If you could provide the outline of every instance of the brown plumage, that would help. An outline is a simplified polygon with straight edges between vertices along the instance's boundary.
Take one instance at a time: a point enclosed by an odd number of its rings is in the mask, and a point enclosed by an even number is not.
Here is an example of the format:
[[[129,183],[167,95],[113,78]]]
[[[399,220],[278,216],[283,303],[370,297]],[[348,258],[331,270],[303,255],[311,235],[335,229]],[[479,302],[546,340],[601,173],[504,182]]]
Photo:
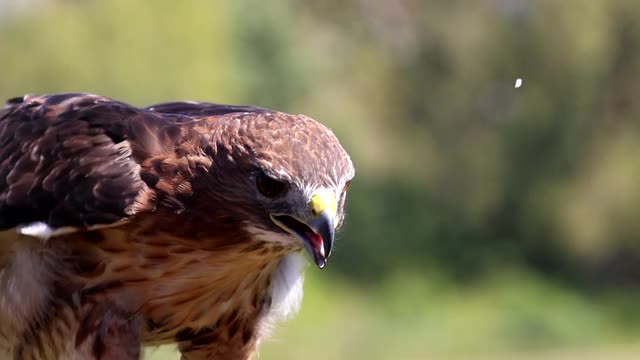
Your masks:
[[[0,313],[0,359],[138,359],[141,345],[177,343],[184,359],[249,359],[275,319],[293,314],[301,296],[300,251],[306,249],[319,267],[323,267],[331,251],[335,230],[343,222],[345,193],[355,171],[348,155],[330,130],[306,116],[282,113],[256,107],[187,102],[164,103],[143,109],[95,95],[83,94],[64,94],[11,99],[0,113]]]

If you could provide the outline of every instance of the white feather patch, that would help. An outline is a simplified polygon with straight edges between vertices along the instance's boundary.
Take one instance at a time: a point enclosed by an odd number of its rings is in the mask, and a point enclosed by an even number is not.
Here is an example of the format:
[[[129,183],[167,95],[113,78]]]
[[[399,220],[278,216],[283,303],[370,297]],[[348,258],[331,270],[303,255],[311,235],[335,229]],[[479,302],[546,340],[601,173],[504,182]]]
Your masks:
[[[52,237],[61,235],[66,234],[72,233],[78,230],[78,229],[72,227],[52,228],[47,224],[43,222],[35,222],[24,225],[19,226],[15,229],[19,234],[24,235],[30,236],[46,240]]]
[[[43,240],[47,240],[52,237],[68,234],[80,231],[90,231],[100,229],[113,227],[121,225],[127,222],[127,219],[108,224],[101,224],[90,226],[85,228],[69,227],[52,228],[47,224],[43,222],[34,222],[16,227],[16,232],[19,234],[34,237]]]
[[[306,264],[305,260],[300,253],[286,255],[281,259],[275,272],[273,275],[271,293],[273,301],[272,309],[270,315],[277,320],[289,319],[299,311],[303,296],[303,284],[304,278],[303,273],[303,269]]]
[[[259,333],[259,339],[268,336],[277,321],[285,320],[294,316],[299,310],[302,302],[303,294],[303,270],[307,263],[307,261],[301,253],[293,253],[284,256],[278,260],[278,264],[272,276],[272,284],[270,289],[272,300],[272,306],[265,318],[261,321]],[[272,242],[289,243],[293,241],[299,241],[293,237],[259,229],[252,226],[247,226],[246,230],[252,234],[254,238],[264,241]]]
[[[269,315],[269,321],[274,320],[287,319],[296,314],[299,309],[302,300],[303,290],[303,269],[307,262],[301,253],[293,253],[284,256],[280,259],[272,278],[271,294],[272,298],[272,307]],[[246,226],[246,230],[255,238],[262,241],[287,244],[298,241],[294,237],[260,229],[252,226]]]

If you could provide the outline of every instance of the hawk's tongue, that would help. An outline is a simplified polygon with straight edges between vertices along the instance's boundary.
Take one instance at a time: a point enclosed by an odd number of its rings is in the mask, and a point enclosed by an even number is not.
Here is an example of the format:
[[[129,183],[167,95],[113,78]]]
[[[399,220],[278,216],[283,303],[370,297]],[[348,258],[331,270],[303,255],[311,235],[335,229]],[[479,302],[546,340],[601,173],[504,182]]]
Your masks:
[[[319,267],[324,267],[326,260],[325,256],[324,243],[322,237],[318,234],[312,231],[307,231],[309,232],[305,232],[305,236],[309,244],[313,251],[312,254],[315,260]]]
[[[314,232],[308,232],[304,235],[309,239],[310,243],[314,250],[314,251],[318,252],[323,258],[325,256],[324,252],[324,245],[322,237],[318,234]]]

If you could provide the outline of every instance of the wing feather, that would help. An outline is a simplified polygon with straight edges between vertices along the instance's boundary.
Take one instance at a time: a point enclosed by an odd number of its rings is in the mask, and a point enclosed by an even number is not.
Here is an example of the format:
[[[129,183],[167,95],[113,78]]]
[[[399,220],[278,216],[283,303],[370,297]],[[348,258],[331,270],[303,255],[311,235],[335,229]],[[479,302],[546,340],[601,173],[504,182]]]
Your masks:
[[[170,164],[169,158],[175,157],[176,146],[187,132],[183,125],[204,118],[208,119],[239,112],[262,113],[270,110],[254,106],[239,106],[200,102],[167,102],[144,108],[139,108],[93,94],[68,93],[62,94],[35,96],[30,95],[10,99],[0,113],[0,231],[15,227],[48,234],[57,234],[57,229],[82,228],[87,229],[121,222],[131,216],[138,208],[153,209],[154,204],[139,206],[136,202],[143,198],[147,201],[167,201],[165,196],[138,196],[143,192],[158,185],[158,192],[168,192],[159,185],[177,186],[171,178],[160,180],[171,175],[149,169],[155,162]],[[199,135],[192,131],[190,137]]]
[[[260,112],[267,112],[272,111],[267,109],[255,106],[235,105],[228,105],[205,102],[181,101],[177,101],[175,102],[170,102],[162,103],[150,106],[144,109],[160,113],[171,114],[177,114],[200,117],[211,116],[218,116],[232,113],[247,112],[253,113]]]
[[[149,133],[156,133],[159,127],[168,127],[169,120],[129,105],[94,95],[84,94],[60,94],[48,96],[27,96],[10,100],[5,108],[0,111],[0,230],[41,223],[52,229],[72,227],[90,227],[115,223],[132,215],[132,207],[138,194],[146,186],[140,176],[140,163],[149,151],[132,138],[149,138]]]

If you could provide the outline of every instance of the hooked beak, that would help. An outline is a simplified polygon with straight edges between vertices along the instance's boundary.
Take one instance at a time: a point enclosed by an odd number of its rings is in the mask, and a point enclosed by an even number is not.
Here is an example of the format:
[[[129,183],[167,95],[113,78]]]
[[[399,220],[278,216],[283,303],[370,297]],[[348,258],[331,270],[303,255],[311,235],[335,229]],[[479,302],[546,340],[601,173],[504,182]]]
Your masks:
[[[305,221],[293,216],[284,214],[271,214],[271,218],[274,223],[300,240],[312,257],[319,268],[324,268],[331,253],[335,237],[335,220],[337,207],[332,195],[314,195],[311,200],[310,204],[312,218]]]

